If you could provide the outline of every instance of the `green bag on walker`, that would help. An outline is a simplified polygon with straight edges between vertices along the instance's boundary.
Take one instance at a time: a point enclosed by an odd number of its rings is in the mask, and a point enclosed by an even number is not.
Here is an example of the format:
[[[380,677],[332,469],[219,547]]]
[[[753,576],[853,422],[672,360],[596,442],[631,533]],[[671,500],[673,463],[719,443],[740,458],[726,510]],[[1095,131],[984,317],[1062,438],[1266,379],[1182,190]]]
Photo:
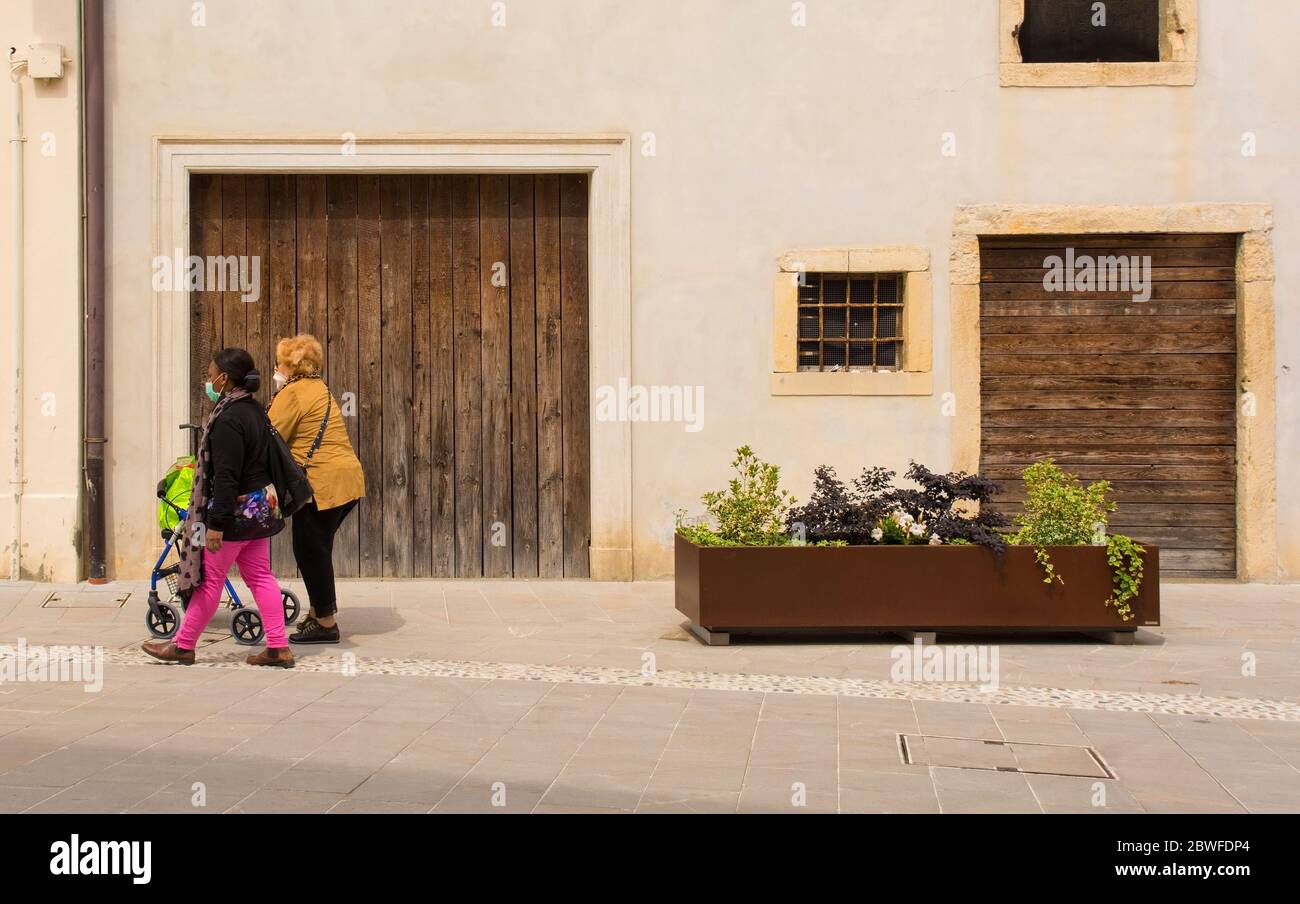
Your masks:
[[[174,462],[158,485],[157,494],[159,498],[157,519],[160,530],[166,535],[170,534],[180,522],[181,518],[175,508],[184,509],[188,507],[194,476],[195,457],[188,455],[179,458]]]

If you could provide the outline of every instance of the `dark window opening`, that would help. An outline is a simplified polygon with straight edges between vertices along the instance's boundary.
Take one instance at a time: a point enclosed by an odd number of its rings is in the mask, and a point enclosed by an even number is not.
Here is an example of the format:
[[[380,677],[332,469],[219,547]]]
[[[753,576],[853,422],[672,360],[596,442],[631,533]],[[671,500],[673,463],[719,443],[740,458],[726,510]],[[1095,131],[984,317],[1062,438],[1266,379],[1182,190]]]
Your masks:
[[[1027,63],[1054,62],[1160,62],[1160,0],[1025,0],[1025,16],[1019,32],[1019,42],[1023,61]]]
[[[798,366],[801,371],[896,370],[900,366],[902,344],[903,275],[858,273],[849,274],[807,273],[798,290]]]

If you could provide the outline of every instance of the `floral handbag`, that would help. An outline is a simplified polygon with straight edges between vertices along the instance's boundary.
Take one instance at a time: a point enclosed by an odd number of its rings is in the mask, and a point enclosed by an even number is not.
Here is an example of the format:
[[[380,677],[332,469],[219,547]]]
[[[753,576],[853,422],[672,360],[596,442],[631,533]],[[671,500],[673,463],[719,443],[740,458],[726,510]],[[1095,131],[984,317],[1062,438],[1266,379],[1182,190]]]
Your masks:
[[[280,507],[276,490],[274,484],[269,484],[264,488],[237,496],[232,527],[226,534],[225,538],[231,540],[249,540],[270,537],[279,533],[284,528],[284,520]]]

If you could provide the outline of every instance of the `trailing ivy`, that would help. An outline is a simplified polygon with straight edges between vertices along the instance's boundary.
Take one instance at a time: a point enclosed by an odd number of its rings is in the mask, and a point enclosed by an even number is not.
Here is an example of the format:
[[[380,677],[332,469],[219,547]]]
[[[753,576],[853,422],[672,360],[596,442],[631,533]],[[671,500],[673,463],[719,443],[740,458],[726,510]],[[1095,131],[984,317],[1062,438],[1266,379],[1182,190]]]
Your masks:
[[[1036,560],[1045,573],[1044,583],[1065,582],[1056,571],[1045,547],[1095,544],[1104,536],[1115,589],[1105,605],[1113,605],[1125,621],[1133,618],[1129,601],[1138,594],[1142,582],[1144,549],[1127,536],[1120,534],[1106,535],[1108,516],[1118,507],[1110,498],[1111,485],[1106,481],[1098,481],[1084,486],[1076,476],[1063,471],[1049,458],[1027,467],[1022,474],[1026,488],[1025,512],[1015,517],[1016,531],[1008,538],[1012,544],[1034,546]]]
[[[1137,596],[1142,582],[1144,565],[1143,556],[1145,549],[1129,537],[1121,534],[1107,536],[1107,551],[1108,561],[1113,571],[1113,582],[1115,588],[1107,602],[1108,607],[1113,605],[1124,621],[1134,618],[1129,601]]]

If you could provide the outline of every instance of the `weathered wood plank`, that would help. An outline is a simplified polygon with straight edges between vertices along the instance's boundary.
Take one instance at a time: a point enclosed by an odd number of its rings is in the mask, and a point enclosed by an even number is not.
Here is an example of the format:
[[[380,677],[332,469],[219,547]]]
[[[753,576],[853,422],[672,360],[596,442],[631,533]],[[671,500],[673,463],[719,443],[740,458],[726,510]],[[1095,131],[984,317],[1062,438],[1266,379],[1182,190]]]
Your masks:
[[[431,520],[431,574],[436,577],[452,577],[455,573],[455,529],[456,493],[455,442],[456,420],[454,371],[454,322],[452,257],[451,180],[447,175],[431,176],[429,225],[430,239],[430,336],[431,350],[429,388],[432,419],[431,432],[432,503]]]
[[[1235,316],[1237,303],[1233,296],[1216,299],[1155,299],[1145,302],[1134,302],[1130,298],[1105,300],[1087,299],[1067,301],[1038,299],[1012,300],[984,299],[981,303],[981,314],[985,317],[1029,317],[1044,318],[1067,316],[1177,317],[1183,316],[1210,317]]]
[[[1152,260],[1152,268],[1189,267],[1235,267],[1236,248],[1228,245],[1201,246],[1197,247],[1144,245],[1139,241],[1130,246],[1087,247],[1086,251],[1074,245],[1076,258],[1084,254],[1096,259],[1111,256],[1128,258],[1149,256]],[[982,248],[980,256],[981,268],[989,270],[1025,269],[1039,268],[1040,272],[1048,267],[1046,258],[1059,255],[1064,261],[1065,247],[1039,248]]]
[[[1233,547],[1236,541],[1236,532],[1234,527],[1176,527],[1140,525],[1139,543],[1157,545],[1164,548],[1201,549],[1228,549]],[[1126,532],[1115,525],[1111,525],[1112,532]]]
[[[1162,461],[1136,464],[1070,465],[1065,469],[1085,482],[1103,480],[1112,481],[1178,481],[1229,482],[1235,480],[1235,466],[1229,463],[1213,465],[1172,465]],[[1019,481],[1023,471],[1031,462],[1021,462],[1001,465],[985,462],[980,469],[981,473],[997,481]]]
[[[1051,427],[1062,426],[1085,427],[1231,427],[1236,423],[1233,409],[1215,410],[1123,409],[1035,409],[987,410],[982,413],[983,424],[990,427]]]
[[[1075,291],[1048,292],[1039,282],[982,282],[981,287],[981,297],[990,300],[1034,300],[1046,302],[1074,301],[1079,300],[1098,302],[1105,301],[1119,301],[1132,303],[1134,293],[1130,291],[1119,292]],[[1223,299],[1236,297],[1236,287],[1233,281],[1185,281],[1181,282],[1156,282],[1152,284],[1151,300],[1162,301],[1168,299]]]
[[[985,445],[982,450],[982,467],[1005,465],[1018,465],[1022,467],[1045,458],[1051,458],[1060,466],[1069,470],[1085,465],[1167,464],[1171,466],[1190,465],[1234,465],[1237,452],[1232,445],[1214,446],[1143,446],[1125,443],[1114,445],[1082,445],[1060,446],[1020,445]]]
[[[989,376],[982,379],[983,392],[1051,392],[1055,391],[1076,392],[1123,392],[1147,390],[1233,392],[1235,387],[1235,374],[1129,374]]]
[[[981,372],[990,376],[1003,375],[1098,375],[1221,374],[1236,375],[1236,354],[1069,354],[1045,355],[995,354],[981,353]]]
[[[1236,505],[1144,503],[1137,502],[1125,505],[1112,514],[1108,520],[1112,528],[1123,530],[1130,528],[1155,526],[1162,527],[1207,527],[1236,528]]]
[[[327,341],[328,321],[327,276],[326,258],[328,237],[326,204],[327,200],[325,175],[306,174],[298,176],[297,205],[298,240],[297,283],[298,318],[299,330],[312,334],[323,344]]]
[[[990,445],[1038,444],[1044,446],[1131,443],[1135,445],[1232,445],[1235,441],[1235,428],[1111,428],[1089,427],[1013,427],[1009,428],[991,427],[984,430],[983,443]]]
[[[538,174],[535,185],[535,227],[537,359],[538,529],[539,575],[543,577],[561,577],[564,573],[564,479],[563,456],[561,256],[560,237],[560,195],[559,176]]]
[[[516,577],[538,576],[537,348],[536,339],[534,177],[529,174],[510,177],[510,315],[512,460],[513,572]]]
[[[1179,528],[1184,527],[1234,528],[1236,521],[1236,506],[1228,504],[1199,504],[1131,502],[1117,508],[1107,519],[1111,530],[1136,535],[1144,529],[1150,527],[1162,527]],[[999,498],[995,508],[1010,516],[1023,512],[1023,504]]]
[[[1232,504],[1235,499],[1235,485],[1233,481],[1213,482],[1194,482],[1174,480],[1154,481],[1111,481],[1112,497],[1121,507],[1129,503],[1175,504],[1181,503]],[[1026,499],[1023,480],[1000,480],[1001,492],[997,498],[1000,503],[1010,501],[1018,502]]]
[[[456,550],[455,563],[457,577],[478,577],[483,575],[482,447],[483,404],[480,287],[479,188],[477,176],[452,176],[452,247],[455,336],[455,375]]]
[[[269,403],[273,386],[272,374],[275,366],[274,351],[276,339],[265,279],[270,257],[269,211],[269,188],[268,177],[264,175],[251,175],[246,178],[246,252],[249,260],[250,294],[252,298],[245,303],[247,348],[262,376],[262,384],[255,396],[264,406]]]
[[[360,447],[360,438],[354,404],[358,393],[358,179],[356,175],[329,175],[327,179],[327,271],[328,331],[326,379],[331,391],[343,409],[332,412],[331,418],[338,417],[347,429],[354,450]],[[354,512],[343,523],[335,537],[334,566],[338,577],[353,577],[359,575],[359,519]]]
[[[1230,577],[1235,576],[1236,568],[1235,548],[1217,549],[1183,549],[1161,548],[1161,573],[1176,576],[1215,576]]]
[[[1129,285],[1136,286],[1136,278],[1144,282],[1149,278],[1152,284],[1194,281],[1226,281],[1234,278],[1235,272],[1234,267],[1161,267],[1153,265],[1149,271],[1129,277]],[[981,269],[981,282],[996,283],[1028,283],[1035,284],[1049,292],[1053,291],[1045,281],[1046,271],[1040,268],[1030,269]],[[1123,288],[1122,271],[1117,273],[1115,281],[1103,280],[1094,275],[1089,277],[1093,282],[1095,288],[1101,288],[1104,281],[1110,288]],[[1079,287],[1084,277],[1076,272],[1075,285]],[[1131,295],[1135,293],[1136,289],[1124,289]]]
[[[432,356],[432,318],[430,192],[430,177],[426,175],[410,176],[410,210],[412,227],[411,374],[413,403],[411,460],[412,476],[411,486],[413,574],[417,577],[433,576],[432,556],[433,462],[433,414],[431,384]]]
[[[359,569],[362,576],[375,577],[384,574],[383,538],[384,528],[383,407],[381,358],[381,278],[382,268],[380,198],[380,176],[363,175],[358,177],[358,429],[360,442],[356,450],[363,466],[368,494],[359,507]]]
[[[385,577],[411,577],[413,573],[411,479],[412,405],[411,365],[412,361],[411,308],[412,272],[412,238],[410,176],[387,176],[380,182],[382,275],[381,282],[381,354],[383,429],[383,483],[384,511],[383,552]]]
[[[1131,316],[1098,316],[1086,317],[1064,316],[1045,317],[1034,315],[1015,317],[995,317],[986,315],[981,318],[982,335],[1077,334],[1206,334],[1235,336],[1236,320],[1235,316],[1207,317],[1197,316],[1175,317]]]
[[[510,244],[509,177],[504,175],[485,175],[480,177],[480,286],[483,372],[483,462],[484,576],[505,577],[512,573],[513,543],[510,391],[511,387]]]
[[[566,577],[588,577],[590,573],[590,420],[589,411],[590,379],[588,337],[588,177],[585,173],[561,175],[561,248],[562,324],[564,508],[564,572]]]
[[[1062,249],[1066,247],[1085,248],[1125,248],[1129,247],[1164,248],[1223,247],[1236,249],[1237,235],[1228,233],[1184,233],[1162,234],[1136,233],[1115,234],[1111,233],[1090,234],[1056,234],[981,236],[979,240],[981,250],[1043,248]]]
[[[205,276],[209,278],[219,273],[220,285],[225,288],[222,294],[222,341],[224,347],[247,347],[247,313],[239,287],[239,260],[246,255],[246,177],[242,175],[227,175],[222,177],[222,244],[221,253],[227,260],[218,268],[208,267]],[[233,259],[233,266],[228,262]]]
[[[284,174],[269,176],[269,207],[270,269],[263,279],[269,290],[269,304],[271,312],[272,332],[276,340],[295,335],[297,330],[296,271],[296,177]],[[271,550],[273,571],[281,578],[297,577],[297,567],[292,550],[291,530],[285,530],[272,539]]]
[[[982,349],[991,354],[1049,355],[1099,353],[1145,353],[1196,354],[1233,353],[1236,347],[1235,336],[1228,334],[1212,335],[1193,333],[1174,335],[1150,334],[1071,335],[1067,342],[1064,336],[1053,334],[1014,335],[987,335],[982,337]]]
[[[190,420],[202,426],[211,407],[202,387],[209,362],[223,345],[222,321],[223,295],[207,284],[205,271],[204,288],[191,293],[190,356],[191,387],[190,392]],[[205,260],[222,252],[222,175],[196,174],[191,177],[190,253]]]
[[[1113,411],[1141,409],[1233,411],[1236,401],[1235,392],[1175,391],[1150,391],[1146,390],[1078,392],[1063,391],[1041,392],[991,392],[986,389],[982,394],[982,408],[988,410],[1102,409]]]

